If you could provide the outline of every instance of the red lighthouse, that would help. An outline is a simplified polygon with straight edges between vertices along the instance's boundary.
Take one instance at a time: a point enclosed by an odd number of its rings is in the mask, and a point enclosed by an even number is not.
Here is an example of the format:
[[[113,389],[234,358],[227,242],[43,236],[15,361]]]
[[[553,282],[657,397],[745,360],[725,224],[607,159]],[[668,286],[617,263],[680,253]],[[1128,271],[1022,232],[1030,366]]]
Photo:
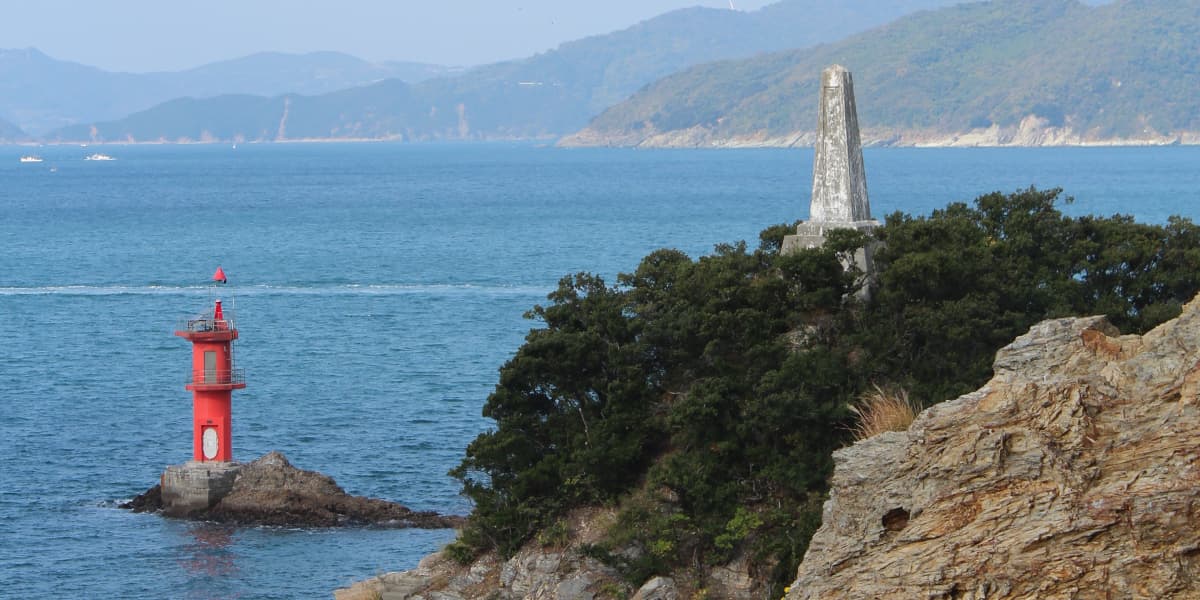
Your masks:
[[[194,460],[232,462],[231,421],[231,391],[245,387],[244,372],[233,367],[232,345],[238,334],[232,315],[227,316],[222,309],[221,301],[217,299],[211,315],[205,314],[187,320],[174,334],[193,343],[192,372],[186,389],[193,391],[193,436]],[[226,280],[223,270],[219,267],[213,279],[221,284]]]

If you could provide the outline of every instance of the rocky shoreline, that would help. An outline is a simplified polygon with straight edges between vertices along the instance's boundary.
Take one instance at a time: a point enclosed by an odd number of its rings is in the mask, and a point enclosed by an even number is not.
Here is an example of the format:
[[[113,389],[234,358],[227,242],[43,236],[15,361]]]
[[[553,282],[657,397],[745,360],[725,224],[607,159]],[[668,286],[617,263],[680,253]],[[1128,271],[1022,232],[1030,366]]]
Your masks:
[[[1191,131],[1163,134],[1152,132],[1136,137],[1099,136],[1067,127],[1055,127],[1036,117],[1028,117],[1015,127],[995,126],[954,132],[915,130],[868,129],[862,131],[863,147],[1022,147],[1133,147],[1183,145],[1200,145],[1200,132]],[[780,134],[763,131],[747,134],[730,135],[717,133],[703,126],[680,130],[602,132],[587,128],[561,136],[519,137],[493,137],[467,143],[518,142],[567,148],[600,147],[700,149],[776,148],[809,147],[815,142],[815,131],[797,131]],[[120,140],[83,142],[114,146],[163,145],[278,144],[365,143],[437,143],[437,140],[406,140],[396,137],[313,138],[234,140],[230,139],[198,140],[183,138],[172,140]],[[9,142],[21,146],[44,146],[75,145],[81,141],[45,141]]]
[[[864,129],[861,134],[863,146],[876,147],[1130,147],[1180,145],[1200,145],[1200,132],[1188,131],[1165,134],[1149,131],[1137,137],[1100,136],[1090,132],[1077,131],[1068,126],[1054,126],[1044,119],[1029,115],[1015,126],[1003,127],[997,125],[963,131],[905,130],[878,128]],[[642,130],[634,131],[598,131],[590,128],[562,137],[556,145],[563,147],[713,148],[784,148],[813,146],[816,138],[816,131],[797,131],[780,134],[763,131],[733,135],[717,132],[708,127],[698,126],[685,129],[665,131]]]
[[[787,593],[787,600],[884,598],[995,599],[1043,597],[1200,598],[1200,534],[1194,526],[1200,511],[1200,340],[1200,297],[1185,305],[1180,316],[1143,335],[1121,335],[1102,317],[1056,319],[1039,323],[996,355],[994,378],[979,390],[925,410],[906,432],[888,432],[835,452],[836,468],[822,522]],[[697,596],[745,600],[765,598],[762,583],[754,578],[754,561],[746,556],[689,577],[680,573],[631,584],[583,551],[612,522],[613,510],[577,510],[567,521],[567,538],[551,546],[532,541],[507,561],[490,552],[463,566],[439,551],[423,560],[415,570],[380,575],[334,592],[336,600],[539,600],[552,598],[670,600]]]
[[[391,501],[348,495],[333,479],[320,473],[295,468],[280,452],[271,452],[252,462],[238,466],[231,488],[207,508],[183,511],[172,511],[169,502],[164,502],[162,484],[156,485],[120,507],[137,512],[156,512],[187,519],[252,526],[333,527],[360,526],[437,529],[458,528],[464,522],[464,517],[443,515],[426,511],[415,511]]]

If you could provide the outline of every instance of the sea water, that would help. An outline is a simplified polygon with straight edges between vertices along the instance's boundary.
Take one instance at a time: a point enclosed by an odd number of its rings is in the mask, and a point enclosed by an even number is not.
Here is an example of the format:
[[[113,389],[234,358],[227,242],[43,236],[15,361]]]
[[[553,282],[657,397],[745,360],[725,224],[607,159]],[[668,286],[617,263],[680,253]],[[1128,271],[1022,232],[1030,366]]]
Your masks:
[[[457,464],[467,443],[491,424],[479,414],[500,368],[535,324],[522,317],[568,273],[591,271],[613,283],[650,251],[669,246],[700,257],[716,244],[744,240],[754,247],[760,229],[806,217],[812,155],[810,149],[737,151],[564,149],[498,143],[474,145],[361,144],[50,147],[36,149],[44,163],[18,163],[31,149],[0,146],[0,596],[16,597],[320,598],[335,588],[383,572],[408,568],[452,538],[450,530],[235,528],[118,510],[117,504],[155,484],[164,466],[190,459],[190,346],[171,334],[177,320],[208,309],[216,298],[235,310],[241,334],[235,353],[249,384],[234,393],[233,454],[243,461],[279,449],[297,466],[329,474],[351,493],[395,500],[415,509],[465,515],[470,507],[446,472]],[[865,157],[875,217],[898,211],[919,214],[987,192],[1060,186],[1076,200],[1063,208],[1070,214],[1129,214],[1151,223],[1200,213],[1200,147],[1069,149],[868,149]],[[230,279],[218,288],[208,280],[219,264]],[[115,161],[83,161],[93,152],[109,153]]]

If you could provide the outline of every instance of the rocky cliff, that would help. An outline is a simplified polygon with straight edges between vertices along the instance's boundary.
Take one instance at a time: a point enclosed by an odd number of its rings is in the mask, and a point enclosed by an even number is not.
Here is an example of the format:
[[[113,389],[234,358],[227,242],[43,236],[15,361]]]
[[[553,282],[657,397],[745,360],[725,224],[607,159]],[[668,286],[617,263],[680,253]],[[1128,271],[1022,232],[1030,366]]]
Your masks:
[[[1192,300],[1178,317],[1142,336],[1121,335],[1102,317],[1051,320],[1037,325],[997,354],[993,379],[980,390],[925,410],[906,432],[882,434],[835,453],[836,469],[822,523],[787,595],[788,600],[837,598],[970,600],[1022,598],[1200,598],[1200,466],[1200,300]],[[655,577],[635,591],[608,568],[579,551],[602,531],[611,513],[580,510],[573,515],[564,545],[529,544],[507,562],[491,554],[465,567],[439,553],[426,558],[416,570],[383,575],[334,593],[338,600],[373,598],[421,600],[595,598],[671,599],[692,597],[766,599],[766,588],[753,580],[745,558],[700,576],[701,585]]]
[[[1193,300],[1179,317],[1142,336],[1119,336],[1101,317],[1042,322],[997,354],[994,378],[980,390],[924,411],[906,433],[886,433],[837,452],[831,496],[824,507],[823,524],[813,539],[788,598],[920,598],[989,600],[1007,598],[1200,598],[1200,454],[1200,301]]]

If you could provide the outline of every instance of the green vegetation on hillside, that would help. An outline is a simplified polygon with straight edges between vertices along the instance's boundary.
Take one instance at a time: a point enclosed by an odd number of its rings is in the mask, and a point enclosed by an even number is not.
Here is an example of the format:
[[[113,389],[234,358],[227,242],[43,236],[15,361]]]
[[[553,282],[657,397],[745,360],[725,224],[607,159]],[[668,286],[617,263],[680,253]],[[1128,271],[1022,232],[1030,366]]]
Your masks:
[[[341,53],[317,52],[302,54],[260,53],[175,72],[134,73],[112,72],[72,62],[57,60],[31,48],[20,50],[0,50],[0,115],[37,136],[74,124],[111,121],[177,98],[205,98],[223,95],[321,94],[392,78],[412,82],[453,74],[454,70],[444,67],[411,63],[370,63]],[[210,114],[217,108],[228,111],[234,107],[225,102],[209,109]],[[72,138],[80,142],[90,139],[88,127],[82,127],[84,137]],[[106,139],[121,140],[134,131],[125,131]],[[230,122],[246,118],[234,112],[227,112]],[[144,139],[158,139],[163,135],[155,135]],[[198,131],[190,137],[199,138]]]
[[[778,136],[815,129],[819,76],[823,68],[838,62],[853,72],[862,126],[868,130],[952,134],[991,126],[1014,127],[1030,114],[1096,137],[1126,137],[1200,130],[1200,114],[1193,99],[1200,95],[1200,14],[1193,3],[1170,0],[1118,0],[1106,5],[1089,7],[1076,0],[1008,0],[965,4],[908,16],[891,24],[830,45],[696,67],[659,81],[596,118],[589,127],[594,132],[635,143],[639,134],[699,128],[719,138],[765,133]]]
[[[655,80],[693,65],[833,41],[920,9],[948,5],[958,0],[784,0],[752,12],[697,8],[676,10],[613,33],[575,40],[529,58],[482,66],[457,74],[406,85],[393,81],[309,97],[304,90],[274,89],[273,95],[293,91],[285,138],[402,138],[406,140],[541,138],[577,131],[598,113]],[[180,89],[198,99],[174,100],[114,121],[97,122],[95,138],[89,124],[55,130],[48,137],[58,140],[195,140],[214,136],[220,139],[277,140],[283,111],[283,97],[214,96],[221,91],[213,74],[196,70],[181,74],[205,83],[207,92],[196,92],[196,86]],[[252,93],[254,77],[241,77],[224,93]]]
[[[989,378],[994,352],[1043,318],[1104,312],[1123,330],[1141,332],[1173,316],[1200,288],[1200,229],[1186,219],[1174,218],[1165,226],[1139,224],[1124,216],[1067,218],[1055,206],[1060,192],[1029,189],[1008,195],[994,193],[920,217],[895,213],[878,230],[878,283],[869,302],[855,300],[859,274],[841,267],[868,238],[854,231],[834,232],[825,247],[782,256],[778,250],[791,225],[766,229],[756,250],[741,243],[718,246],[713,254],[694,260],[675,250],[656,250],[614,286],[586,272],[564,278],[545,304],[527,314],[541,324],[500,372],[500,379],[483,412],[497,424],[475,440],[454,472],[476,507],[452,554],[464,559],[490,547],[508,555],[579,505],[618,506],[618,523],[592,551],[638,582],[653,573],[693,573],[747,551],[764,570],[758,576],[778,583],[790,579],[820,519],[820,502],[832,467],[831,452],[852,439],[850,404],[869,388],[901,388],[928,405],[975,389]]]

